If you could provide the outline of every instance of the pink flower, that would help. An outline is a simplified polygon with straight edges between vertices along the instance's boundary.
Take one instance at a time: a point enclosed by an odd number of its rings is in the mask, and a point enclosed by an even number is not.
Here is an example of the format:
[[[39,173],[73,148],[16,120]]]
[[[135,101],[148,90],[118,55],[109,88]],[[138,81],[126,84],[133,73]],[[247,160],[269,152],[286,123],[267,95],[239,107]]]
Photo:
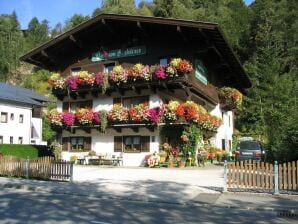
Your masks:
[[[100,72],[96,74],[95,77],[95,83],[98,85],[102,85],[104,81],[104,77],[102,72]]]
[[[100,113],[98,112],[93,112],[93,118],[96,124],[100,124],[101,120],[100,119]]]
[[[66,81],[69,87],[73,90],[77,90],[78,88],[78,77],[76,76],[69,76]]]
[[[159,114],[158,108],[152,108],[148,110],[150,118],[150,120],[153,124],[157,124],[159,120],[160,119]]]
[[[157,78],[160,79],[165,79],[166,77],[165,69],[164,66],[160,65],[159,64],[156,68],[154,73]]]
[[[66,126],[70,126],[74,124],[75,120],[75,115],[71,113],[67,112],[63,112],[62,116],[63,118],[63,122]]]

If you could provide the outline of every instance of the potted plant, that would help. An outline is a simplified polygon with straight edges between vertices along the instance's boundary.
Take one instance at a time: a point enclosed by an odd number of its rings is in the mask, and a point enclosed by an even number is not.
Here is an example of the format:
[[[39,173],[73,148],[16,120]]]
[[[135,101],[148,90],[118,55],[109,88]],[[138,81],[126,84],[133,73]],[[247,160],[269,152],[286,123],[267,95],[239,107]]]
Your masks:
[[[164,163],[166,159],[166,155],[167,155],[165,151],[164,152],[163,150],[159,152],[160,159],[160,163]]]
[[[169,163],[168,167],[170,168],[174,168],[174,157],[171,153],[168,158],[168,165]]]

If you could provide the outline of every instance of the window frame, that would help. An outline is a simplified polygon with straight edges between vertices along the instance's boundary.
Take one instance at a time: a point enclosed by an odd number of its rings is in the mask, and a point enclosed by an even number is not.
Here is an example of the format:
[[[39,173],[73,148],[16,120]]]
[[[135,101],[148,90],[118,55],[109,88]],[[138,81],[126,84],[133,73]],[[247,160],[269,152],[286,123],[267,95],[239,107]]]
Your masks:
[[[21,114],[19,116],[19,123],[24,123],[24,116],[25,115]]]
[[[18,144],[23,144],[23,137],[21,135],[18,139]]]
[[[144,95],[146,96],[140,96],[126,97],[122,97],[121,100],[121,105],[124,107],[128,108],[132,108],[136,106],[141,104],[145,104],[145,105],[149,106],[150,102],[150,96],[148,95]],[[126,103],[124,102],[129,100],[132,101],[132,100],[139,101],[141,102],[131,102],[129,106],[127,101]]]
[[[85,100],[83,101],[73,101],[63,102],[62,108],[63,112],[70,112],[75,113],[77,109],[85,108],[90,109],[94,108],[93,107],[93,100]],[[85,106],[83,105],[84,103],[85,105]]]
[[[1,123],[8,123],[8,113],[6,112],[1,112]],[[4,115],[4,120],[2,119],[3,117]]]
[[[91,137],[83,136],[71,136],[69,137],[63,137],[62,140],[62,151],[73,152],[86,152],[91,150],[92,144],[92,139]],[[79,140],[81,140],[83,141],[82,144],[79,144]],[[73,143],[73,139],[75,142],[75,144],[74,145]],[[75,147],[73,147],[73,145],[77,146]]]
[[[126,135],[124,136],[114,136],[114,152],[134,153],[145,153],[150,152],[150,143],[151,138],[150,135],[146,136],[136,135]],[[133,146],[134,138],[139,138],[139,144],[134,144],[137,145],[139,146],[135,148],[135,150],[131,149],[126,150],[126,143],[125,145],[126,139],[130,139],[128,138],[132,138],[132,147],[130,148],[134,148],[134,147]]]

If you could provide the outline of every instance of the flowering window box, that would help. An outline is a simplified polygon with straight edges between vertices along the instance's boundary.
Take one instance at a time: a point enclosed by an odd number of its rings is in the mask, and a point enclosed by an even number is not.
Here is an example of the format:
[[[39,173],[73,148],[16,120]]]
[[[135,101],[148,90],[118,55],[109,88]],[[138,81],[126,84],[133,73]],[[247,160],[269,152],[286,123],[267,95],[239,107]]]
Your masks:
[[[242,106],[243,97],[241,93],[241,92],[236,89],[229,87],[223,87],[219,89],[218,88],[218,92],[220,103],[222,108],[228,110],[232,110],[237,109],[235,110],[240,110]]]

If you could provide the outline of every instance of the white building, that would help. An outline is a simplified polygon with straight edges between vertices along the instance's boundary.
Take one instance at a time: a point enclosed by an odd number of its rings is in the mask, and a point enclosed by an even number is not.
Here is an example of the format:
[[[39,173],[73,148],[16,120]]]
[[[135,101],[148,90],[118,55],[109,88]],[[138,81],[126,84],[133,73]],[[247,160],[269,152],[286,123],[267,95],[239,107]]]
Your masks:
[[[18,87],[3,83],[0,83],[0,144],[33,144],[42,145],[47,143],[42,141],[42,108],[44,103],[48,101],[48,99],[41,95],[37,94],[32,91],[28,89]]]

